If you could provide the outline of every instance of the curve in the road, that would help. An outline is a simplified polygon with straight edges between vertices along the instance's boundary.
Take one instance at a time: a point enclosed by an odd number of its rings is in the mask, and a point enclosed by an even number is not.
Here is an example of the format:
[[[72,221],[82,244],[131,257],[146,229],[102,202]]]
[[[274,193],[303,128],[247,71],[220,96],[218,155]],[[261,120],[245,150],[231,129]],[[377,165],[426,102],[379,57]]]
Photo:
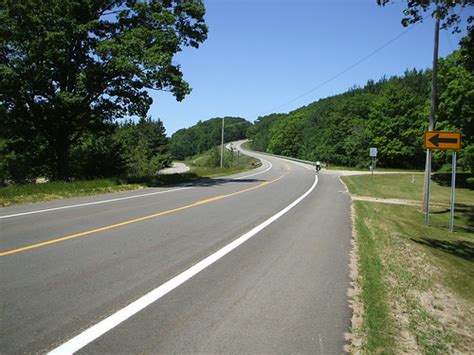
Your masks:
[[[193,188],[172,193],[55,211],[2,220],[2,251],[43,242],[55,236],[68,236],[178,208],[202,201],[199,208],[193,208],[94,234],[89,238],[81,238],[1,259],[4,278],[2,285],[5,327],[0,334],[0,340],[6,353],[44,352],[54,349],[161,286],[237,240],[245,242],[162,298],[81,349],[84,353],[117,352],[171,353],[176,352],[271,352],[314,351],[322,347],[336,351],[342,350],[343,332],[348,326],[346,257],[350,239],[348,197],[339,193],[340,181],[333,176],[319,175],[317,189],[274,223],[271,218],[302,196],[315,181],[314,168],[273,157],[265,157],[270,161],[254,171],[193,184]],[[21,206],[4,209],[3,213],[18,213],[60,206],[68,203],[57,201],[33,206]],[[110,199],[107,195],[70,200],[69,204]],[[239,192],[280,177],[279,181],[246,193]],[[249,234],[259,233],[249,240],[239,239]],[[122,197],[138,194],[130,192],[111,196]],[[237,193],[233,199],[219,197]],[[316,333],[319,343],[312,340]],[[260,153],[249,153],[260,158]]]
[[[0,219],[4,219],[29,215],[41,213],[50,212],[66,209],[90,206],[133,199],[147,197],[155,195],[185,190],[193,188],[193,186],[183,186],[185,187],[174,188],[169,190],[152,192],[135,195],[116,198],[97,201],[75,204],[56,207],[36,210],[4,215],[0,216]],[[233,179],[238,180],[245,179],[251,177],[252,177],[268,172],[272,168],[272,164],[268,161],[264,159],[259,159],[269,165],[265,170],[239,177]]]
[[[112,229],[135,223],[141,222],[146,220],[181,211],[198,206],[234,196],[261,188],[269,184],[280,180],[283,176],[267,181],[255,186],[224,195],[220,195],[195,202],[191,204],[168,210],[117,223],[81,232],[52,239],[46,241],[25,246],[22,247],[0,252],[0,257],[27,251],[77,238]]]
[[[251,238],[285,214],[298,204],[312,192],[317,185],[318,179],[316,174],[314,182],[308,190],[289,205],[277,213],[235,240],[199,262],[181,273],[165,283],[161,285],[120,310],[74,337],[58,347],[52,350],[49,354],[71,354],[81,349],[93,341],[131,317],[173,290],[205,269]]]

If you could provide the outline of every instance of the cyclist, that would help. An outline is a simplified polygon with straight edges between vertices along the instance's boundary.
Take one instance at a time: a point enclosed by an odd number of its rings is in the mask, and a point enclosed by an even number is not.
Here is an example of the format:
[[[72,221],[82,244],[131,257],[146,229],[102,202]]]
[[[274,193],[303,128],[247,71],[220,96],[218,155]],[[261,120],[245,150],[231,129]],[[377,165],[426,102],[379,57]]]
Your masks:
[[[319,161],[316,161],[315,165],[316,169],[316,172],[319,172],[321,169],[321,165]]]

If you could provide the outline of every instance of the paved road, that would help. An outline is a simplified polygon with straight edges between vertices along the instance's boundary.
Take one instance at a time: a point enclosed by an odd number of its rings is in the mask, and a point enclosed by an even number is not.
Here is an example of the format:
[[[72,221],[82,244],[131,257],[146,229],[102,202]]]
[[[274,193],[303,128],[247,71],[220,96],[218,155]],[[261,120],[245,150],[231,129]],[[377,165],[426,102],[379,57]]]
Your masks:
[[[238,175],[174,188],[151,189],[0,209],[1,353],[47,352],[62,345],[82,341],[74,350],[86,353],[183,353],[342,353],[345,334],[349,327],[350,311],[348,306],[350,231],[350,201],[337,177],[324,172],[316,179],[312,168],[292,162],[265,156],[260,169]],[[136,309],[121,321],[113,323],[133,300],[126,310]],[[202,270],[189,278],[190,273],[202,266]],[[144,302],[162,292],[145,307]]]

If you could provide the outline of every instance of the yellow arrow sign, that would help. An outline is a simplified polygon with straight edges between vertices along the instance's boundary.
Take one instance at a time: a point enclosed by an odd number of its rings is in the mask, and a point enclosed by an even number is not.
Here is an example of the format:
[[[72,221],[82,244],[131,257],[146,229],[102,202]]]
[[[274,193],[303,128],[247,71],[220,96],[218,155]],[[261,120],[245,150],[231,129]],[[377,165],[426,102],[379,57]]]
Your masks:
[[[461,132],[446,132],[432,131],[428,131],[424,133],[424,143],[423,145],[425,149],[450,150],[457,150],[461,149]]]

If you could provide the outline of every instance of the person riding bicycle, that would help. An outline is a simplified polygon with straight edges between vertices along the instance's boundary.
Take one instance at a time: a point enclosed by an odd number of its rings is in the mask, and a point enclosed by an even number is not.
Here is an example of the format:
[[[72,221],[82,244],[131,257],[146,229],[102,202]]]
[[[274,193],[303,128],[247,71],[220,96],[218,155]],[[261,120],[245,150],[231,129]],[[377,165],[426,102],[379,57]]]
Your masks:
[[[319,161],[316,161],[315,165],[316,169],[316,172],[319,172],[321,169],[321,165]]]

